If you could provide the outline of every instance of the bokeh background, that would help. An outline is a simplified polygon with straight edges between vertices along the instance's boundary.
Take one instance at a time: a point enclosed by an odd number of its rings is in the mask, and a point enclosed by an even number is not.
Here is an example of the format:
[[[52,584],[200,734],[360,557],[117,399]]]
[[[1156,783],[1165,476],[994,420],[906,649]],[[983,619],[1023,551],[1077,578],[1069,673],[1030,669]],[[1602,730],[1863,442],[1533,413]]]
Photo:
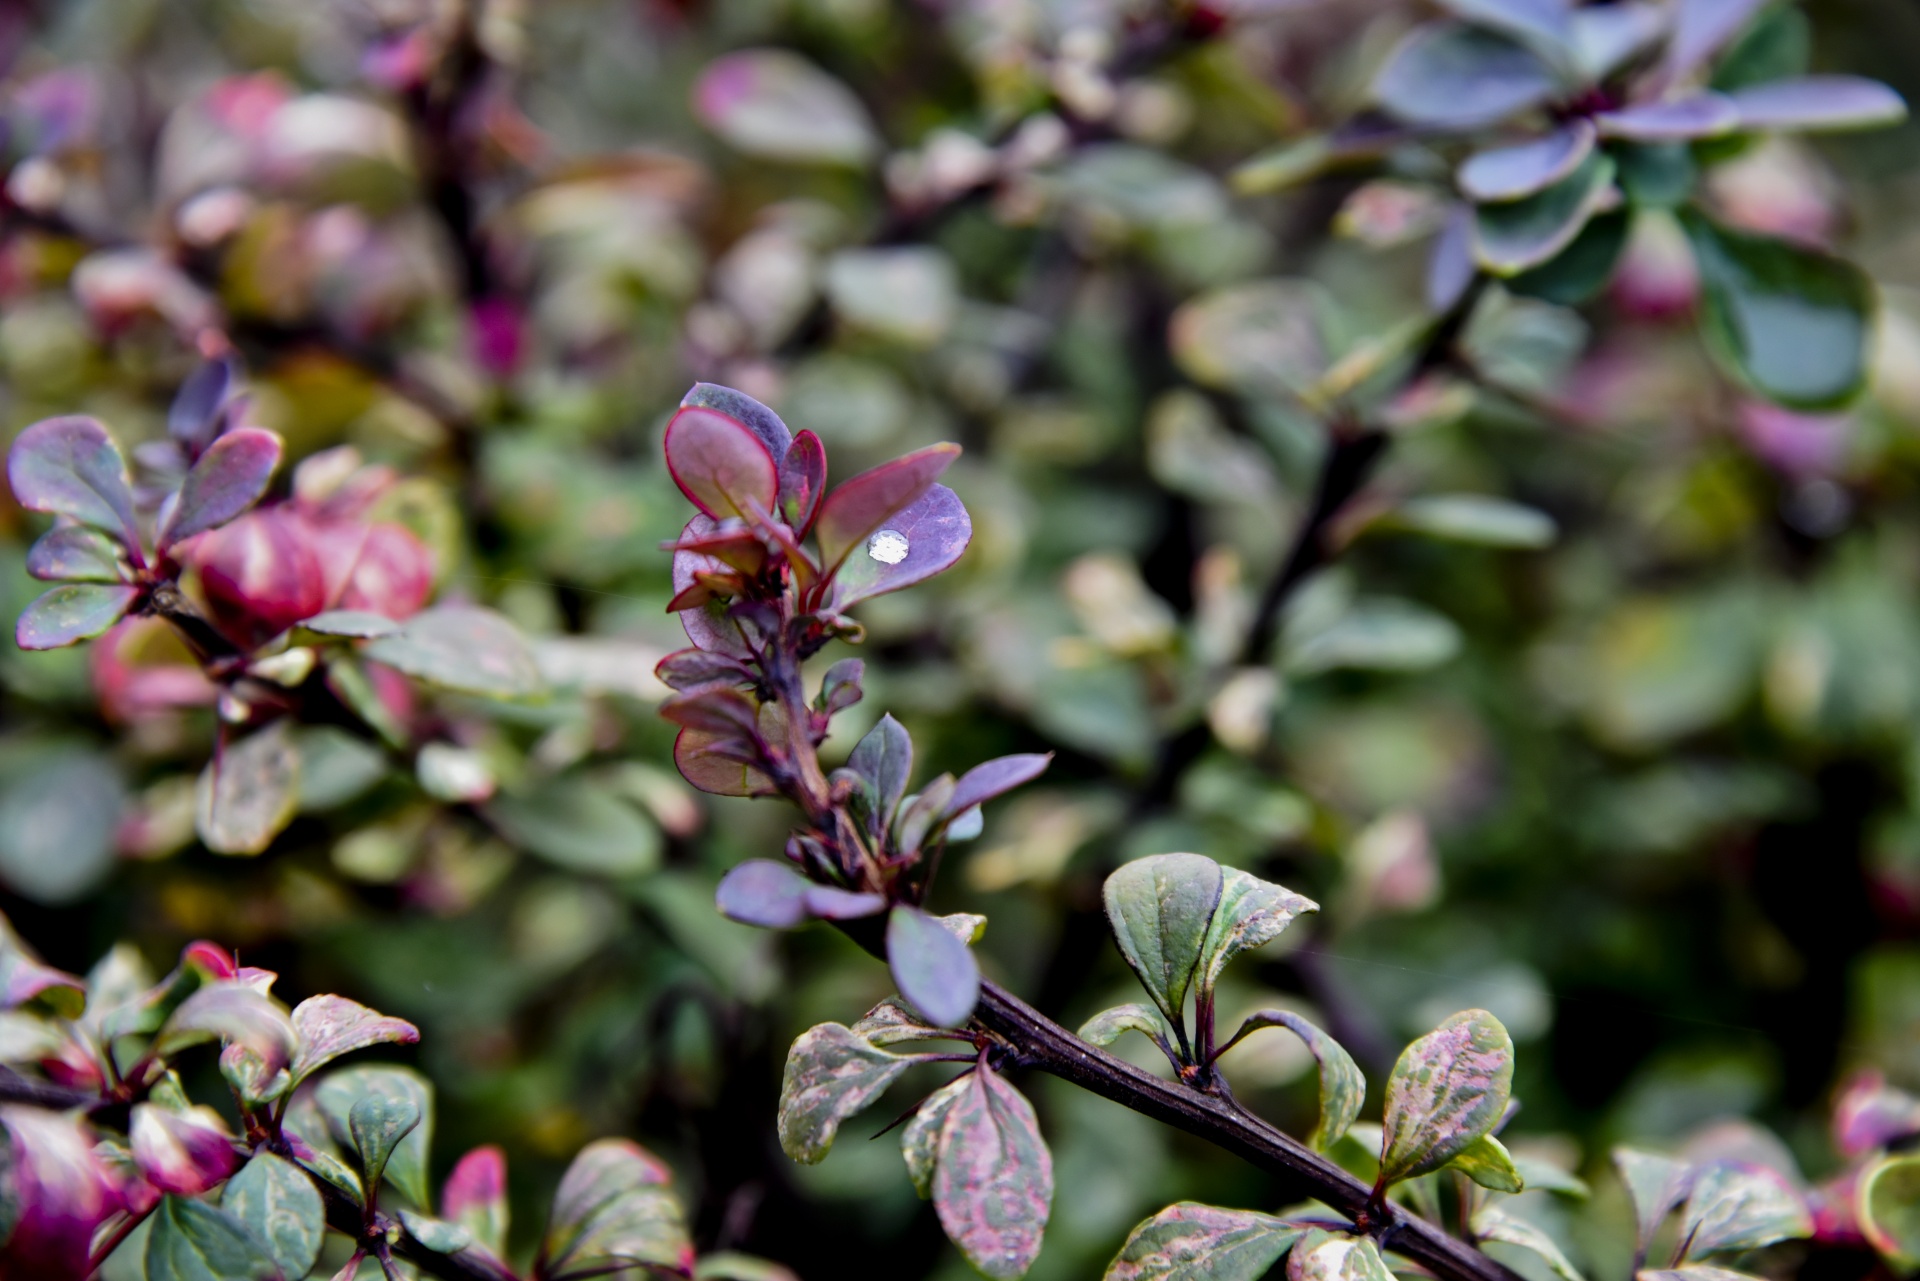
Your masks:
[[[888,709],[912,728],[926,774],[1010,750],[1058,753],[1043,781],[989,808],[984,835],[953,856],[935,906],[987,913],[987,971],[1067,1024],[1133,994],[1097,907],[1104,871],[1137,854],[1195,849],[1310,894],[1324,910],[1231,975],[1228,1012],[1282,1003],[1325,1022],[1378,1082],[1401,1044],[1459,1007],[1491,1008],[1519,1043],[1515,1141],[1598,1170],[1616,1140],[1670,1140],[1719,1117],[1762,1123],[1810,1178],[1835,1167],[1825,1121],[1835,1085],[1863,1064],[1920,1084],[1920,251],[1917,129],[1757,144],[1710,171],[1709,199],[1725,222],[1844,248],[1880,286],[1871,389],[1848,411],[1809,417],[1748,401],[1712,367],[1695,333],[1693,264],[1672,219],[1640,214],[1614,286],[1580,310],[1496,296],[1467,333],[1469,364],[1404,415],[1378,477],[1335,525],[1338,558],[1293,600],[1272,663],[1206,690],[1301,517],[1326,435],[1285,381],[1416,315],[1445,172],[1410,148],[1381,173],[1334,174],[1277,194],[1239,194],[1236,166],[1349,112],[1415,6],[1360,0],[1239,0],[1170,9],[1152,0],[17,0],[0,7],[7,173],[0,229],[0,413],[11,431],[52,413],[96,413],[129,442],[163,435],[167,402],[213,331],[245,358],[258,422],[284,434],[291,460],[346,443],[405,477],[394,509],[436,552],[438,595],[489,603],[530,636],[556,694],[540,704],[456,707],[458,734],[503,783],[486,804],[448,803],[339,730],[304,728],[301,814],[259,857],[216,856],[194,838],[192,785],[214,742],[212,711],[155,709],[129,690],[180,656],[156,624],[70,651],[0,655],[0,910],[54,964],[79,970],[124,936],[162,967],[189,938],[213,937],[281,975],[284,996],[337,990],[421,1025],[416,1063],[438,1086],[440,1168],[477,1141],[505,1144],[526,1246],[561,1166],[590,1137],[633,1135],[676,1165],[704,1248],[749,1248],[812,1278],[969,1276],[877,1131],[915,1092],[854,1122],[824,1165],[801,1169],[779,1154],[772,1123],[785,1045],[811,1022],[852,1019],[889,991],[883,969],[824,928],[770,936],[719,919],[711,888],[731,863],[778,850],[789,821],[779,804],[700,797],[674,775],[651,666],[681,641],[662,552],[687,513],[657,457],[664,420],[695,378],[737,385],[823,438],[837,477],[943,438],[967,448],[950,477],[978,531],[956,571],[861,608],[870,680],[829,757]],[[1095,1276],[1134,1221],[1174,1198],[1267,1206],[1277,1193],[1237,1160],[1051,1080],[1033,1080],[1061,1187],[1037,1279]],[[1778,18],[1788,55],[1920,92],[1920,9],[1899,0],[1820,0]],[[1313,1123],[1312,1060],[1278,1041],[1235,1053],[1240,1096],[1298,1134]],[[0,506],[0,604],[10,619],[34,594],[22,557],[41,522]],[[1603,1276],[1619,1275],[1618,1196],[1604,1190],[1566,1239]]]

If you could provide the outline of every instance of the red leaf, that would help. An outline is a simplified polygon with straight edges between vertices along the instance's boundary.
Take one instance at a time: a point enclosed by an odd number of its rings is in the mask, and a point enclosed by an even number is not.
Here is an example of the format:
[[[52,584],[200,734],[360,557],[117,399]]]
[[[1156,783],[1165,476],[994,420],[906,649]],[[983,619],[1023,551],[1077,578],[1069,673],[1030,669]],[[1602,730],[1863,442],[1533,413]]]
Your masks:
[[[849,553],[925,493],[960,453],[959,445],[940,444],[922,449],[859,475],[839,485],[823,500],[814,526],[826,575],[832,576]]]
[[[189,559],[198,570],[215,621],[239,643],[251,647],[322,611],[327,605],[327,578],[302,521],[285,507],[255,511],[197,538],[190,546]]]
[[[434,553],[404,525],[383,522],[368,529],[351,573],[333,606],[340,609],[369,611],[391,619],[407,619],[420,611],[432,595],[435,569]]]
[[[722,755],[715,749],[721,742],[738,740],[691,728],[683,728],[676,739],[674,747],[674,761],[682,776],[697,789],[716,795],[743,797],[773,794],[777,791],[771,779],[758,768]]]
[[[752,503],[771,510],[779,490],[775,460],[759,437],[742,421],[710,409],[690,407],[678,410],[666,429],[665,450],[669,471],[684,494],[705,514],[716,519],[751,515]]]
[[[969,546],[972,530],[970,516],[956,494],[945,486],[935,484],[909,506],[887,519],[865,547],[856,548],[844,561],[835,577],[834,606],[843,610],[857,601],[912,585],[949,569]]]
[[[804,430],[796,436],[781,463],[779,471],[779,512],[798,536],[804,538],[817,515],[825,490],[827,467],[824,445],[812,431]]]

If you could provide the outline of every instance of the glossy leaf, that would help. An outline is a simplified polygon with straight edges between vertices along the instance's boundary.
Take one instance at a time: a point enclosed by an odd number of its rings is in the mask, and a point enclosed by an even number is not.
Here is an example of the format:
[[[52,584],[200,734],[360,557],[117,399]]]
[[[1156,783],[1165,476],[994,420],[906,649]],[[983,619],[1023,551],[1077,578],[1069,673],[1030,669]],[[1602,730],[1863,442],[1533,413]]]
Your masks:
[[[1587,120],[1575,120],[1538,140],[1478,152],[1461,165],[1455,178],[1462,193],[1478,201],[1508,201],[1530,196],[1572,175],[1593,151],[1598,133]]]
[[[694,91],[694,108],[701,121],[729,144],[747,154],[790,163],[861,165],[878,152],[880,143],[864,105],[845,85],[797,54],[782,49],[747,49],[715,60],[701,74]]]
[[[1204,995],[1211,994],[1227,963],[1242,952],[1259,948],[1280,935],[1298,915],[1319,910],[1315,902],[1284,888],[1237,869],[1221,866],[1221,891],[1202,943],[1201,958],[1196,977],[1197,989]]]
[[[968,548],[972,534],[971,517],[954,491],[935,483],[916,501],[889,517],[867,541],[868,546],[855,548],[843,562],[835,579],[835,604],[842,610],[859,601],[912,586],[953,566]]]
[[[426,1248],[436,1253],[453,1255],[470,1248],[474,1243],[472,1233],[462,1226],[402,1208],[398,1213],[399,1220],[409,1235]]]
[[[441,1210],[446,1220],[463,1228],[481,1245],[498,1258],[506,1253],[510,1206],[507,1193],[506,1160],[503,1150],[495,1145],[486,1145],[469,1151],[455,1164],[442,1189]]]
[[[1288,1254],[1287,1273],[1288,1281],[1391,1281],[1392,1276],[1372,1239],[1315,1228],[1304,1232]]]
[[[1495,1136],[1487,1134],[1458,1154],[1443,1168],[1458,1171],[1483,1187],[1506,1193],[1520,1193],[1527,1186],[1511,1154]]]
[[[362,639],[370,639],[393,635],[403,630],[403,624],[384,616],[366,610],[329,610],[301,621],[300,626],[322,635]]]
[[[556,1191],[537,1275],[545,1281],[599,1275],[620,1270],[614,1264],[637,1268],[660,1268],[688,1274],[694,1261],[683,1209],[670,1188],[671,1172],[657,1158],[633,1142],[607,1138],[588,1145],[573,1160]]]
[[[1182,1025],[1182,1007],[1201,961],[1213,915],[1223,895],[1224,872],[1218,863],[1197,854],[1176,853],[1151,856],[1126,863],[1107,878],[1103,890],[1104,907],[1120,950],[1169,1024],[1177,1029]]]
[[[541,694],[545,688],[536,660],[523,635],[505,617],[487,609],[465,605],[440,605],[411,617],[398,634],[372,639],[363,649],[364,656],[445,689],[500,699],[527,699]]]
[[[212,443],[189,471],[159,531],[158,542],[161,549],[232,520],[254,505],[265,492],[282,453],[282,441],[275,433],[257,428],[245,427],[226,433]]]
[[[1901,1269],[1910,1269],[1920,1262],[1920,1155],[1902,1154],[1881,1160],[1869,1168],[1861,1180],[1856,1196],[1861,1230],[1875,1249]]]
[[[230,744],[203,768],[197,787],[196,827],[203,843],[216,853],[253,856],[264,851],[297,813],[299,797],[300,757],[287,720],[278,720]]]
[[[713,383],[697,382],[682,399],[679,406],[709,409],[736,420],[746,426],[763,444],[771,458],[778,460],[786,457],[795,439],[785,422],[770,408],[758,400],[736,389]]]
[[[1104,1281],[1258,1281],[1307,1230],[1260,1212],[1227,1209],[1191,1202],[1182,1202],[1169,1206],[1135,1227],[1106,1271]]]
[[[1443,22],[1419,26],[1401,41],[1373,83],[1373,97],[1388,112],[1409,124],[1448,128],[1463,128],[1491,124],[1544,101],[1560,87],[1550,67],[1528,47],[1483,28]]]
[[[131,576],[120,544],[105,534],[86,526],[60,526],[49,531],[35,542],[26,555],[26,569],[36,579],[52,581],[106,583],[122,583]]]
[[[979,993],[980,973],[970,948],[938,920],[915,907],[899,903],[889,913],[886,938],[889,967],[901,995],[930,1022],[943,1027],[958,1027],[970,1017]]]
[[[1114,1044],[1124,1032],[1135,1031],[1143,1033],[1171,1051],[1171,1037],[1168,1027],[1155,1006],[1143,1003],[1128,1003],[1104,1010],[1085,1021],[1075,1035],[1096,1046],[1108,1047]]]
[[[903,531],[909,543],[904,560],[885,560],[880,548],[866,548],[869,539],[923,497],[961,452],[959,446],[945,443],[929,446],[855,476],[832,489],[822,502],[812,531],[819,545],[823,571],[831,577],[855,549],[862,549],[868,559],[890,567],[907,565],[912,559],[912,532]],[[963,548],[971,527],[969,523],[956,548],[952,546],[954,534],[947,524],[945,538],[936,538],[931,527],[922,538],[932,544],[925,553],[950,564]],[[868,596],[892,587],[883,587],[858,593]],[[873,581],[883,577],[878,569],[869,569]]]
[[[31,602],[16,622],[16,642],[22,650],[43,650],[63,647],[101,635],[122,618],[141,595],[137,587],[87,583],[72,583],[54,587]]]
[[[1482,266],[1498,275],[1509,276],[1549,261],[1570,245],[1603,202],[1614,175],[1614,163],[1607,155],[1597,152],[1590,154],[1573,175],[1529,197],[1511,202],[1482,204],[1475,209],[1475,254]]]
[[[1907,116],[1906,104],[1899,94],[1880,82],[1850,75],[1801,76],[1740,89],[1729,95],[1741,129],[1804,132],[1875,127],[1898,122]]]
[[[126,464],[115,442],[102,424],[90,417],[72,416],[43,420],[26,428],[14,441],[8,456],[8,478],[16,500],[27,510],[64,515],[116,535],[129,550],[137,552],[140,543]]]
[[[1545,1231],[1526,1220],[1508,1213],[1496,1206],[1485,1206],[1475,1213],[1472,1222],[1473,1233],[1483,1242],[1496,1242],[1526,1250],[1539,1257],[1551,1270],[1565,1281],[1585,1281],[1582,1275],[1575,1269],[1556,1243]]]
[[[945,1084],[922,1101],[902,1131],[901,1144],[910,1179],[922,1200],[930,1199],[933,1193],[933,1181],[947,1114],[973,1083],[970,1071]]]
[[[252,1231],[235,1216],[205,1202],[167,1195],[153,1215],[143,1257],[146,1281],[281,1281],[278,1264]]]
[[[884,1051],[843,1025],[828,1022],[809,1029],[791,1045],[786,1061],[780,1098],[778,1130],[782,1149],[796,1161],[813,1165],[826,1157],[842,1121],[868,1107],[914,1060]]]
[[[889,823],[910,782],[913,760],[913,744],[905,728],[889,714],[885,714],[855,746],[848,758],[847,768],[858,774],[872,786],[877,804],[877,829]]]
[[[153,1052],[164,1057],[193,1044],[216,1040],[231,1045],[242,1045],[259,1058],[270,1073],[288,1065],[297,1049],[298,1036],[288,1015],[275,1001],[241,979],[210,982],[192,993],[176,1008],[156,1035]]]
[[[88,1246],[97,1227],[124,1206],[123,1180],[96,1155],[95,1137],[77,1115],[22,1104],[0,1105],[0,1134],[7,1156],[3,1201],[8,1232],[4,1256],[9,1275],[18,1270],[22,1276],[66,1279],[88,1275]]]
[[[796,436],[779,464],[778,513],[797,534],[804,537],[811,528],[826,491],[827,467],[824,445],[812,431],[803,431]]]
[[[321,1077],[314,1096],[337,1142],[352,1145],[362,1158],[364,1168],[384,1172],[384,1177],[416,1204],[428,1205],[427,1163],[433,1125],[433,1093],[431,1084],[416,1071],[398,1066],[356,1066]]]
[[[1641,142],[1691,141],[1715,137],[1731,132],[1741,124],[1740,113],[1732,101],[1717,93],[1707,92],[1673,100],[1636,104],[1598,114],[1595,119],[1603,137]]]
[[[418,1029],[406,1020],[384,1015],[339,995],[317,995],[301,1002],[290,1014],[301,1043],[290,1069],[296,1082],[332,1060],[356,1050],[383,1043],[415,1044],[419,1039]]]
[[[1052,759],[1053,753],[1025,753],[995,758],[974,767],[960,776],[945,809],[948,814],[958,814],[1023,785],[1044,773]]]
[[[974,1266],[989,1277],[1001,1279],[1022,1277],[1039,1253],[1053,1195],[1053,1164],[1029,1102],[982,1061],[944,1116],[931,1194],[943,1228]]]
[[[316,1264],[323,1237],[325,1222],[323,1201],[308,1176],[282,1158],[264,1150],[256,1153],[242,1170],[229,1181],[222,1194],[221,1208],[251,1231],[256,1240],[266,1245],[284,1279],[304,1278]]]
[[[772,512],[778,492],[777,464],[757,435],[741,421],[712,410],[697,407],[680,409],[667,426],[665,445],[668,466],[681,491],[706,515],[716,520],[732,517],[750,518],[756,511]]]
[[[1694,212],[1681,213],[1699,267],[1707,332],[1717,353],[1741,381],[1763,396],[1794,409],[1822,409],[1846,403],[1866,379],[1868,326],[1874,303],[1872,283],[1856,266],[1813,249],[1717,226]]]
[[[1282,1009],[1268,1009],[1250,1015],[1218,1053],[1223,1054],[1249,1033],[1266,1028],[1285,1027],[1300,1037],[1316,1060],[1319,1072],[1320,1102],[1318,1122],[1308,1139],[1309,1145],[1324,1152],[1346,1134],[1353,1124],[1365,1100],[1366,1086],[1364,1075],[1345,1048],[1323,1030],[1294,1012]]]
[[[1455,1015],[1402,1051],[1386,1086],[1382,1175],[1386,1182],[1398,1182],[1442,1167],[1492,1129],[1504,1113],[1510,1093],[1513,1068],[1513,1044],[1502,1024],[1485,1010],[1468,1010]]]
[[[1686,1196],[1691,1173],[1690,1167],[1685,1163],[1665,1156],[1619,1146],[1613,1153],[1613,1161],[1629,1194],[1636,1216],[1638,1248],[1645,1249],[1664,1218]]]
[[[1686,1245],[1684,1258],[1691,1261],[1713,1253],[1754,1249],[1779,1241],[1812,1235],[1813,1221],[1803,1196],[1780,1173],[1766,1166],[1725,1160],[1706,1167],[1694,1177],[1683,1213],[1680,1234]]]

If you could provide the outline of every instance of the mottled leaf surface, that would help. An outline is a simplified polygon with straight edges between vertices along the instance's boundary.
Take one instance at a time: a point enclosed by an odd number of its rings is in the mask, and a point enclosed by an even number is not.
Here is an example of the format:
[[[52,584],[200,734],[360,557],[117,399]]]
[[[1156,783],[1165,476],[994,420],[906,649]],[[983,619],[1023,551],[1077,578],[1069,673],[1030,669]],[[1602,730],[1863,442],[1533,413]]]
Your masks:
[[[982,1062],[946,1113],[932,1185],[933,1200],[943,1228],[974,1266],[991,1278],[1004,1279],[1022,1277],[1039,1252],[1053,1194],[1053,1166],[1030,1103]]]
[[[289,1063],[297,1047],[297,1034],[287,1013],[269,997],[240,979],[212,982],[193,992],[174,1010],[155,1037],[155,1052],[164,1056],[190,1045],[212,1040],[241,1045],[259,1057],[271,1072]]]
[[[1169,1206],[1135,1227],[1105,1274],[1105,1281],[1258,1281],[1306,1231],[1269,1215],[1253,1211],[1232,1210],[1191,1202],[1182,1202]]]
[[[1682,1217],[1681,1240],[1686,1242],[1685,1259],[1690,1261],[1717,1252],[1754,1249],[1778,1241],[1812,1235],[1813,1222],[1804,1198],[1780,1173],[1768,1167],[1745,1162],[1723,1161],[1707,1166],[1694,1177]]]
[[[1386,1086],[1382,1172],[1388,1183],[1418,1176],[1446,1164],[1494,1127],[1503,1114],[1510,1094],[1513,1065],[1513,1044],[1503,1025],[1484,1009],[1457,1013],[1401,1053]]]
[[[275,1261],[246,1225],[229,1213],[202,1201],[167,1195],[153,1215],[144,1253],[146,1281],[280,1281],[281,1274]]]
[[[62,647],[99,636],[119,621],[138,598],[140,589],[134,587],[91,583],[72,583],[54,587],[35,599],[22,613],[16,623],[16,642],[22,650],[44,650]]]
[[[33,544],[27,553],[26,569],[33,578],[48,581],[119,583],[127,579],[129,572],[121,544],[97,530],[86,526],[61,526],[50,530]]]
[[[932,1185],[947,1114],[956,1102],[971,1086],[971,1073],[967,1073],[946,1084],[924,1099],[902,1131],[901,1146],[910,1178],[922,1200],[932,1197]]]
[[[222,1194],[221,1208],[246,1227],[267,1247],[282,1275],[292,1281],[305,1277],[317,1261],[325,1226],[323,1203],[311,1180],[294,1165],[271,1153],[261,1150],[227,1184]]]
[[[1316,903],[1281,886],[1223,865],[1220,895],[1203,939],[1197,983],[1201,993],[1210,993],[1227,963],[1239,954],[1262,946],[1276,938],[1301,914],[1319,910]]]
[[[329,994],[308,998],[293,1009],[291,1019],[300,1037],[300,1048],[291,1069],[296,1081],[343,1054],[380,1043],[416,1043],[419,1039],[418,1028],[405,1020],[381,1014],[345,997]]]
[[[1392,1281],[1392,1276],[1373,1240],[1317,1228],[1306,1231],[1295,1244],[1288,1257],[1287,1274],[1289,1281]]]
[[[1108,877],[1102,890],[1105,910],[1121,952],[1171,1026],[1180,1027],[1185,997],[1197,970],[1208,935],[1209,926],[1223,891],[1224,873],[1219,864],[1198,854],[1174,853],[1131,860]]]
[[[1529,1251],[1544,1261],[1551,1270],[1566,1281],[1585,1281],[1582,1276],[1567,1259],[1557,1243],[1545,1231],[1528,1221],[1494,1206],[1487,1206],[1477,1211],[1472,1222],[1473,1231],[1484,1242],[1497,1242]]]
[[[1444,1168],[1459,1171],[1481,1186],[1500,1192],[1519,1193],[1527,1186],[1512,1156],[1496,1136],[1488,1133],[1456,1155]]]
[[[671,1171],[639,1145],[620,1139],[606,1139],[587,1145],[572,1162],[556,1192],[538,1275],[546,1281],[615,1271],[614,1262],[691,1272],[693,1253],[682,1207],[670,1188]]]
[[[794,1041],[787,1056],[779,1104],[778,1129],[782,1149],[797,1162],[814,1165],[828,1154],[841,1123],[870,1104],[914,1062],[911,1058],[891,1054],[843,1025],[829,1023],[814,1026]]]
[[[900,903],[889,914],[886,938],[889,967],[901,995],[928,1020],[940,1026],[957,1027],[969,1018],[978,998],[980,979],[978,965],[966,942],[951,928],[917,908]]]

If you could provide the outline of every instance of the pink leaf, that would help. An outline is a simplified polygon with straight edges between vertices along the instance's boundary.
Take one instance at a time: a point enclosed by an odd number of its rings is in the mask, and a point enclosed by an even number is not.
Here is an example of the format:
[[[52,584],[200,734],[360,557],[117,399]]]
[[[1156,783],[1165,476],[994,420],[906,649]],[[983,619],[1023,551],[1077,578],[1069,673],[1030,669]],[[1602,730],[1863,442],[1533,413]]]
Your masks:
[[[9,481],[18,503],[29,510],[65,515],[116,534],[138,561],[139,540],[127,470],[119,449],[102,423],[90,417],[69,416],[44,420],[28,427],[15,439],[8,458]]]
[[[448,1177],[442,1191],[442,1217],[468,1230],[480,1243],[497,1256],[505,1252],[509,1216],[506,1157],[502,1149],[494,1144],[470,1150],[458,1161]]]
[[[743,392],[721,385],[701,382],[694,385],[681,401],[681,408],[693,407],[709,409],[737,420],[746,426],[765,445],[770,457],[777,460],[786,456],[794,438],[784,422],[766,405]]]
[[[807,534],[818,512],[825,490],[827,467],[824,445],[812,431],[804,430],[795,437],[780,466],[779,483],[779,513],[800,538]]]
[[[200,536],[191,544],[188,559],[197,569],[214,618],[235,640],[250,647],[279,634],[297,622],[321,612],[327,606],[327,581],[305,523],[287,507],[276,507],[250,513]]]
[[[382,1043],[414,1044],[420,1039],[418,1029],[406,1020],[381,1014],[347,998],[336,995],[319,995],[305,1000],[292,1011],[292,1023],[299,1037],[299,1048],[290,1067],[296,1082],[330,1061],[355,1050]]]
[[[407,619],[420,611],[431,597],[435,571],[434,554],[414,533],[398,523],[384,522],[369,527],[346,584],[335,602],[336,608],[371,612],[392,619]]]
[[[959,446],[945,442],[919,450],[849,479],[826,495],[813,528],[819,544],[824,572],[831,577],[850,552],[922,496],[960,453]]]
[[[161,551],[176,542],[224,524],[238,517],[262,497],[281,455],[282,442],[275,433],[250,426],[232,431],[216,439],[189,471],[157,539]]]
[[[680,489],[703,513],[716,519],[750,515],[756,502],[761,509],[771,509],[778,493],[778,476],[774,459],[761,439],[741,421],[710,409],[690,407],[676,413],[666,429],[665,452],[669,469]]]
[[[86,1276],[89,1245],[96,1227],[122,1208],[124,1198],[118,1184],[96,1154],[92,1137],[75,1116],[24,1106],[0,1106],[0,1126],[8,1132],[10,1155],[0,1195],[20,1213],[6,1241],[5,1267],[9,1277],[37,1278],[78,1277]]]
[[[1051,1159],[1029,1102],[982,1061],[967,1086],[949,1108],[943,1122],[932,1186],[933,1198],[943,1229],[980,1272],[997,1279],[1022,1277],[1039,1253],[1054,1187]]]
[[[216,1112],[200,1106],[182,1114],[154,1104],[140,1104],[133,1107],[129,1134],[132,1157],[148,1181],[163,1192],[195,1197],[226,1179],[239,1165],[232,1138]]]
[[[862,599],[905,588],[945,571],[957,562],[971,541],[971,518],[955,492],[936,483],[908,507],[894,514],[868,537],[867,546],[853,550],[842,563],[835,579],[835,604],[841,610]]]

